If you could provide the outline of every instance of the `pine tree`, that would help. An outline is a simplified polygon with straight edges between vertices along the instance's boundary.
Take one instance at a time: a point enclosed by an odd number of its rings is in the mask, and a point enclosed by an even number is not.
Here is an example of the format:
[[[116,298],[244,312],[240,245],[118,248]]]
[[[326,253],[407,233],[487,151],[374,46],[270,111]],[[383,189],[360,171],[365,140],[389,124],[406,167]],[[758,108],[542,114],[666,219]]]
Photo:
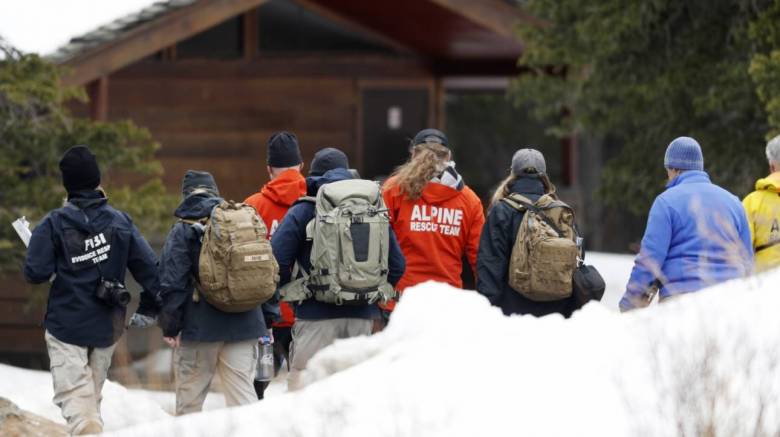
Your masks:
[[[169,224],[175,200],[166,193],[160,178],[163,169],[153,156],[159,145],[152,140],[150,133],[129,121],[115,122],[100,122],[71,116],[67,103],[74,100],[86,101],[84,89],[60,86],[60,68],[36,55],[19,52],[0,39],[0,188],[0,271],[19,270],[25,251],[10,223],[23,214],[33,223],[43,217],[46,212],[61,206],[66,194],[61,184],[58,162],[65,150],[74,145],[87,144],[96,155],[103,174],[102,183],[112,205],[129,213],[142,231],[147,233],[158,231]],[[126,180],[141,181],[130,186]]]
[[[779,68],[777,2],[768,0],[602,0],[595,2],[576,0],[527,0],[524,5],[528,12],[546,22],[542,27],[522,26],[519,31],[527,49],[520,61],[535,73],[522,75],[515,83],[512,94],[521,102],[533,104],[539,117],[555,123],[554,133],[561,135],[589,135],[617,147],[603,174],[601,193],[608,204],[640,214],[646,213],[652,199],[663,189],[665,176],[662,164],[665,148],[677,135],[693,136],[703,145],[706,168],[715,181],[738,195],[746,194],[757,176],[765,172],[763,144],[771,125],[780,126],[780,88],[777,81]],[[776,29],[769,36],[766,29]]]

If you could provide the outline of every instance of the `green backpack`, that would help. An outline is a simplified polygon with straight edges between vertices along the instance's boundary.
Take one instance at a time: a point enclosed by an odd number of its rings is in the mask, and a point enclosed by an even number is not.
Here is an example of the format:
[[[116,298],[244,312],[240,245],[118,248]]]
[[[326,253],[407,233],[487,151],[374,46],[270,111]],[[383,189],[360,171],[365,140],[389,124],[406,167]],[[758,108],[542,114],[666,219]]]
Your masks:
[[[301,301],[310,298],[323,302],[340,305],[363,305],[389,301],[396,295],[393,287],[387,282],[390,227],[389,217],[378,184],[368,180],[350,179],[321,186],[315,199],[309,197],[301,200],[315,203],[316,216],[307,226],[307,240],[312,240],[311,261],[311,270],[308,275],[301,269],[304,276],[284,286],[280,291],[283,301]]]
[[[205,223],[199,260],[199,283],[195,297],[201,295],[212,305],[222,311],[232,313],[248,311],[269,300],[275,293],[279,278],[278,273],[279,267],[273,255],[265,224],[253,207],[245,204],[228,201],[223,201],[213,209],[210,217]]]

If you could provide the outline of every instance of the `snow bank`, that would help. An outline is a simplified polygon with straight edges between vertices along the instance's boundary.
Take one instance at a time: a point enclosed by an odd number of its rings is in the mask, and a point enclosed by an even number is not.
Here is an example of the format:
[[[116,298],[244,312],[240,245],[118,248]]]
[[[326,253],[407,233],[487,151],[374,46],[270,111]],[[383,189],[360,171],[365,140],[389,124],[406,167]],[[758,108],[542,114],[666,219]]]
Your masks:
[[[0,396],[8,398],[23,410],[29,411],[61,424],[65,423],[57,406],[52,403],[53,390],[50,372],[29,370],[0,364]],[[154,400],[143,392],[132,392],[120,385],[111,381],[106,381],[103,391],[102,414],[106,430],[114,430],[124,428],[148,421],[154,421],[171,417]]]
[[[378,335],[341,341],[317,354],[305,375],[307,388],[252,405],[149,423],[114,433],[120,436],[192,435],[271,436],[438,436],[511,435],[553,436],[572,435],[635,436],[704,435],[720,436],[765,435],[780,433],[780,331],[777,320],[779,271],[756,278],[732,282],[648,309],[622,315],[599,304],[590,304],[566,322],[560,317],[505,317],[478,295],[431,282],[408,290],[397,308],[390,326]]]

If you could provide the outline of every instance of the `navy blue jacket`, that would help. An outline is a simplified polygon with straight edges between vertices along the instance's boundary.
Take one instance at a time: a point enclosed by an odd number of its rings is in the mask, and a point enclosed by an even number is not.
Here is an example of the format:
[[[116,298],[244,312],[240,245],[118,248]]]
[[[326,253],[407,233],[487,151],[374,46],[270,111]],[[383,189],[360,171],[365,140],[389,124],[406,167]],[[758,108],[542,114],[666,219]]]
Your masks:
[[[125,308],[111,305],[97,298],[95,293],[102,277],[124,283],[125,273],[128,268],[135,279],[143,288],[139,312],[152,316],[157,313],[156,294],[158,290],[157,261],[155,253],[139,232],[128,215],[109,206],[103,193],[99,191],[73,192],[66,206],[50,212],[33,230],[24,268],[25,278],[32,284],[44,283],[56,274],[50,289],[44,326],[54,337],[66,343],[84,347],[107,347],[115,343],[124,331]]]
[[[315,216],[315,205],[310,202],[298,202],[289,209],[272,240],[273,253],[280,267],[280,287],[291,281],[293,265],[297,262],[304,271],[309,272],[311,267],[310,256],[313,242],[306,240],[306,226]],[[344,318],[374,319],[380,316],[378,305],[337,305],[320,302],[313,299],[309,299],[295,306],[296,319],[313,320]],[[395,286],[405,272],[405,260],[398,244],[395,234],[391,227],[388,263],[388,282]],[[329,183],[353,178],[350,172],[344,169],[334,169],[321,176],[307,178],[307,195],[315,197],[320,187]]]
[[[196,303],[193,296],[199,271],[198,265],[200,256],[202,231],[197,227],[185,222],[180,221],[172,227],[162,250],[159,267],[161,294],[163,305],[160,321],[160,325],[166,337],[174,337],[181,333],[181,339],[188,341],[215,342],[219,341],[230,342],[242,341],[267,335],[267,327],[279,313],[278,300],[274,298],[253,310],[239,313],[229,313],[221,311],[210,304],[201,295]],[[173,214],[180,219],[189,220],[199,220],[210,216],[213,208],[223,200],[205,193],[200,193],[186,197]]]
[[[752,238],[745,210],[738,198],[710,181],[709,176],[704,171],[685,171],[667,184],[667,190],[658,196],[651,207],[645,233],[624,295],[620,302],[620,309],[625,310],[632,309],[643,300],[642,296],[654,281],[658,280],[662,284],[659,295],[661,299],[680,294],[694,292],[711,285],[735,278],[743,277],[751,272],[753,259]]]
[[[489,211],[481,236],[477,260],[477,291],[487,297],[493,306],[500,307],[506,315],[517,314],[540,316],[556,313],[569,317],[576,308],[576,303],[573,297],[557,301],[539,302],[528,299],[510,287],[508,280],[509,262],[519,228],[525,213],[517,210],[503,202],[497,202]],[[544,186],[538,177],[531,175],[523,175],[510,187],[512,192],[520,194],[535,202],[544,194]]]

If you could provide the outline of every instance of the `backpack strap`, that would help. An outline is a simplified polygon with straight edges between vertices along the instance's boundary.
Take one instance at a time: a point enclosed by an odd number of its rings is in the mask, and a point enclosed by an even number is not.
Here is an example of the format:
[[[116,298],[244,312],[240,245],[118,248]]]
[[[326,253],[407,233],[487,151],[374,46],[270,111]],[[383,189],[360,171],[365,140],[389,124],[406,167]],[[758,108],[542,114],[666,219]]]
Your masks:
[[[205,227],[209,219],[205,217],[198,220],[188,219],[179,219],[178,222],[183,223],[189,224],[190,225],[200,232],[203,233],[205,229]]]
[[[532,211],[538,216],[557,233],[559,237],[563,235],[563,233],[560,229],[543,211],[527,198],[514,192],[513,194],[501,200],[519,211]],[[566,205],[561,203],[562,204],[551,204],[554,206]]]
[[[771,248],[780,244],[780,239],[777,239],[773,241],[768,242],[770,243],[765,244],[755,247],[754,252],[757,253],[764,250]]]

